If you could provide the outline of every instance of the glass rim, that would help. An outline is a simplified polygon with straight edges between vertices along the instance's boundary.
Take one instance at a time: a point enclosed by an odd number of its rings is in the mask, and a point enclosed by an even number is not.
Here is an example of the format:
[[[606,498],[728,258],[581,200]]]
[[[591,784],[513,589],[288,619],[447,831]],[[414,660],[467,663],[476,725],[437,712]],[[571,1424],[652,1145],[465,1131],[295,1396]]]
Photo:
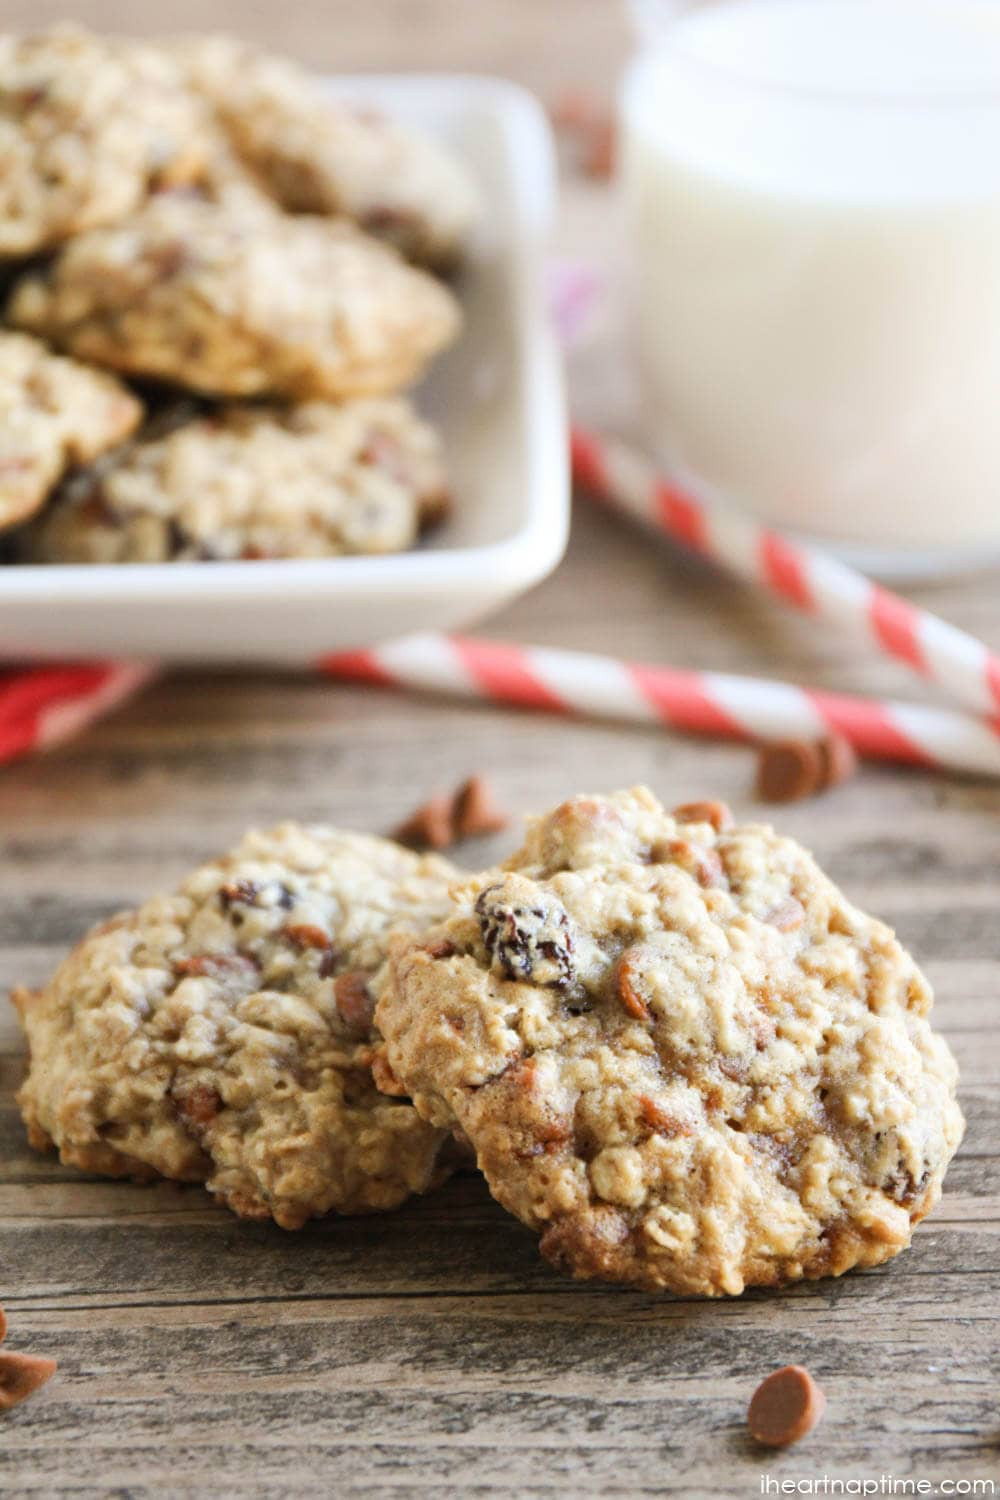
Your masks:
[[[856,87],[801,83],[757,76],[702,56],[670,38],[670,27],[665,27],[656,38],[645,45],[627,67],[624,78],[623,98],[633,98],[638,78],[651,71],[659,60],[673,58],[705,77],[756,96],[791,99],[807,105],[848,107],[861,105],[882,110],[929,109],[945,112],[1000,107],[1000,87],[974,86],[964,89],[941,87],[899,91],[861,85]]]
[[[683,16],[698,8],[691,0],[626,0],[641,48],[626,69],[623,97],[632,97],[636,78],[652,67],[657,59],[672,57],[708,78],[762,97],[789,98],[808,105],[845,107],[861,105],[884,110],[921,108],[946,111],[1000,106],[1000,85],[944,86],[898,90],[862,84],[839,86],[803,83],[760,76],[706,57],[686,47],[677,37],[677,27]]]

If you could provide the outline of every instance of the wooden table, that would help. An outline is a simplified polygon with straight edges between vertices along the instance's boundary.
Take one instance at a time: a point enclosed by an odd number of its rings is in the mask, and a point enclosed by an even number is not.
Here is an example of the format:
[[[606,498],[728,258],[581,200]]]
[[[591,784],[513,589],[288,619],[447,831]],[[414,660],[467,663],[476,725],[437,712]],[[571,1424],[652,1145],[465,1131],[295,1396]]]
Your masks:
[[[0,1492],[6,1495],[183,1496],[760,1495],[763,1478],[1000,1479],[996,1372],[1000,1245],[997,989],[1000,984],[1000,792],[989,784],[872,767],[835,794],[781,812],[782,829],[802,838],[859,903],[879,910],[920,955],[938,991],[937,1018],[959,1056],[968,1132],[941,1206],[903,1257],[879,1271],[714,1305],[571,1284],[541,1264],[531,1236],[503,1213],[472,1174],[391,1216],[319,1222],[297,1235],[237,1221],[196,1189],[87,1181],[27,1149],[13,1099],[23,1060],[11,1014],[0,1011],[0,1299],[10,1315],[10,1346],[58,1355],[61,1372],[38,1397],[0,1420]],[[384,831],[426,794],[483,767],[513,811],[541,810],[571,792],[647,782],[668,802],[712,795],[756,816],[746,749],[259,674],[174,675],[62,752],[0,772],[0,986],[40,981],[89,923],[173,879],[252,825],[293,817]],[[488,627],[492,634],[867,690],[908,687],[896,673],[578,503],[568,558],[552,579]],[[549,91],[572,79],[607,83],[626,47],[615,6],[595,0],[430,0],[335,7],[313,0],[265,8],[187,0],[170,8],[175,25],[235,24],[329,64],[493,67]],[[754,1450],[743,1429],[745,1403],[762,1373],[789,1360],[807,1363],[829,1394],[827,1420],[806,1446],[778,1456]],[[584,410],[622,413],[606,328],[574,356],[573,385]],[[592,257],[612,240],[603,190],[574,184],[567,193],[563,243]],[[995,580],[923,591],[928,601],[1000,645]],[[159,8],[92,0],[74,13],[140,30],[163,24]],[[8,0],[4,19],[49,18],[63,9],[44,0]],[[465,851],[477,865],[510,846],[500,839]]]

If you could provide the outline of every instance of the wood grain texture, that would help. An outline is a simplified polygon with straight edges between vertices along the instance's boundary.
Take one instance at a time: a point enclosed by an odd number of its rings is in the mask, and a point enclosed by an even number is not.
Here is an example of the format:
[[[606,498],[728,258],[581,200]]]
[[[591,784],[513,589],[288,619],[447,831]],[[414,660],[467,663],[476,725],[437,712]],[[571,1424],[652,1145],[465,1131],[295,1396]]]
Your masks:
[[[806,842],[854,899],[885,916],[919,955],[938,992],[937,1020],[959,1055],[968,1132],[941,1206],[904,1257],[874,1272],[714,1305],[571,1284],[541,1264],[531,1236],[501,1211],[471,1173],[391,1216],[319,1222],[297,1235],[234,1220],[197,1189],[87,1181],[28,1149],[12,1098],[24,1063],[11,1011],[0,1007],[0,1299],[10,1315],[10,1346],[58,1356],[61,1372],[36,1398],[0,1420],[0,1494],[15,1496],[133,1497],[466,1496],[758,1496],[762,1477],[1000,1478],[997,1347],[1000,1313],[1000,1040],[1000,793],[990,785],[870,766],[833,795],[781,811],[781,827]],[[0,987],[40,981],[92,921],[177,877],[251,826],[293,817],[386,831],[427,794],[485,768],[513,811],[540,810],[572,791],[648,782],[668,802],[722,796],[751,816],[752,756],[743,748],[264,674],[175,674],[63,751],[0,772]],[[489,626],[490,634],[862,690],[914,692],[902,675],[578,502],[569,557],[551,580]],[[227,25],[335,67],[460,66],[508,73],[548,93],[573,80],[608,86],[626,48],[617,5],[608,0],[386,0],[368,5],[175,0],[167,9],[120,0],[85,0],[75,16],[132,31]],[[825,1422],[800,1450],[768,1456],[748,1443],[742,1417],[758,1378],[789,1360],[807,1364],[829,1396]],[[627,426],[630,402],[614,311],[573,356],[573,390],[581,413]],[[615,226],[604,191],[575,183],[567,193],[560,240],[566,252],[614,262]],[[1000,646],[995,581],[923,589],[921,598]],[[51,19],[65,10],[47,0],[6,0],[4,24]],[[462,850],[471,866],[509,848],[514,834]]]

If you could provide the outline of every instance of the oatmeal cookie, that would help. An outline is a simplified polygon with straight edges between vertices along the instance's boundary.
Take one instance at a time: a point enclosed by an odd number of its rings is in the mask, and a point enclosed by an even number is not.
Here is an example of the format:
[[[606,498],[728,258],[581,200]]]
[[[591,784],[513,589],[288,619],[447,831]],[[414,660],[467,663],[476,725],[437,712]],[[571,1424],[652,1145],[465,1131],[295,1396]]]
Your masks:
[[[57,1146],[62,1162],[101,1174],[201,1181],[236,1213],[293,1228],[332,1209],[349,1214],[390,1208],[436,1181],[443,1133],[422,1121],[407,1101],[379,1094],[371,1077],[373,995],[392,925],[419,931],[442,912],[453,868],[436,856],[419,857],[383,839],[287,824],[267,833],[250,833],[232,853],[197,870],[171,895],[157,897],[97,928],[69,955],[45,990],[14,992],[30,1050],[30,1068],[18,1098],[33,1146]]]
[[[211,116],[202,100],[188,88],[183,72],[169,55],[152,47],[103,40],[74,25],[62,25],[29,37],[0,36],[0,255],[25,256],[46,249],[87,228],[116,221],[136,209],[150,187],[187,181],[200,167],[206,130],[211,128]]]
[[[387,1068],[426,1119],[466,1135],[497,1200],[541,1234],[542,1254],[573,1274],[695,1294],[738,1294],[748,1285],[776,1285],[884,1262],[908,1244],[913,1225],[938,1201],[943,1173],[962,1135],[954,1060],[926,1019],[933,999],[925,979],[886,926],[850,905],[802,847],[764,826],[732,826],[718,803],[667,813],[645,788],[608,797],[575,798],[534,824],[523,847],[505,866],[456,889],[452,917],[431,932],[395,943],[376,1021],[385,1038]]]
[[[240,158],[223,135],[210,132],[206,138],[204,158],[201,166],[190,182],[179,188],[172,188],[161,191],[194,197],[222,207],[245,220],[252,215],[279,218],[283,216],[283,210],[261,177]]]
[[[80,563],[222,560],[388,553],[412,546],[422,525],[440,516],[448,504],[440,440],[404,398],[389,400],[363,400],[336,405],[316,402],[296,407],[232,406],[193,420],[153,441],[138,441],[64,484],[44,513],[16,539],[21,560]]]
[[[16,286],[8,311],[12,322],[48,337],[71,352],[117,370],[178,383],[205,394],[335,400],[392,393],[418,377],[428,360],[455,337],[460,321],[457,302],[445,287],[345,221],[234,212],[231,204],[206,202],[194,195],[167,192],[122,224],[85,233],[70,242],[47,271],[27,277]]]
[[[113,376],[51,353],[39,341],[27,335],[0,331],[0,529],[21,521],[38,509],[68,466],[90,462],[107,449],[125,440],[137,425],[143,412],[140,402]]]
[[[288,60],[267,56],[248,45],[226,37],[215,36],[191,40],[177,48],[196,86],[204,93],[237,152],[264,179],[277,199],[292,212],[347,215],[373,234],[388,241],[410,259],[442,270],[457,262],[478,212],[476,188],[458,161],[428,137],[332,96],[312,74]]]

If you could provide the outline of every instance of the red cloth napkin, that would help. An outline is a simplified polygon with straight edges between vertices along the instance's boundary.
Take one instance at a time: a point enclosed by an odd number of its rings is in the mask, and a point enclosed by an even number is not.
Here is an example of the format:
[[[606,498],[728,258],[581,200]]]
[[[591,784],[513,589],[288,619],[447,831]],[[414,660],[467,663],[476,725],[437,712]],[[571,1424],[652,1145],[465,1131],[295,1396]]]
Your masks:
[[[8,670],[0,674],[0,763],[8,762],[39,749],[50,747],[79,732],[101,715],[129,697],[155,675],[157,668],[133,663],[99,663],[93,664],[43,666]]]

